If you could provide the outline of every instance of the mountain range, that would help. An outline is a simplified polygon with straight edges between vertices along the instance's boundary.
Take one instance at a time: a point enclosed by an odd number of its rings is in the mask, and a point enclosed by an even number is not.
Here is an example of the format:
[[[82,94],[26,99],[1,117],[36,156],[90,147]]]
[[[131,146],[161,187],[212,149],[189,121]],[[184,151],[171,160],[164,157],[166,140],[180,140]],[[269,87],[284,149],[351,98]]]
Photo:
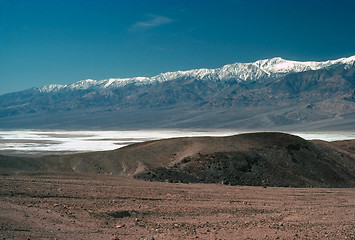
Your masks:
[[[285,60],[279,57],[257,61],[252,63],[235,63],[215,69],[200,69],[163,73],[153,77],[113,78],[98,81],[90,79],[81,81],[68,85],[50,85],[7,94],[0,96],[0,128],[43,128],[70,129],[133,129],[156,128],[219,128],[285,130],[329,130],[346,131],[355,129],[355,56],[321,62],[302,62]]]

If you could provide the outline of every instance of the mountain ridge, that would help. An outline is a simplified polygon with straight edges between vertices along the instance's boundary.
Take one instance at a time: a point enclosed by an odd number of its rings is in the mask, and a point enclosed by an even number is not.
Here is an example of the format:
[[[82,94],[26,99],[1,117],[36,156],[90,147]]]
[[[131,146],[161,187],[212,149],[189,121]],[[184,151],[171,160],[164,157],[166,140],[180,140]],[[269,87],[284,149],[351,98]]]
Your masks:
[[[289,67],[295,63],[279,58],[255,62],[248,65],[252,70],[256,68],[255,64],[268,66],[264,68],[276,72],[282,69],[292,72],[280,76],[263,74],[258,80],[239,81],[234,77],[220,79],[208,80],[205,70],[195,70],[179,73],[173,73],[161,81],[151,82],[145,85],[142,78],[115,88],[115,80],[105,81],[86,80],[78,82],[78,87],[62,87],[56,90],[54,85],[47,91],[40,91],[34,88],[19,92],[7,94],[0,96],[0,128],[22,128],[91,129],[146,129],[169,128],[227,128],[231,129],[316,131],[320,130],[345,131],[354,131],[355,121],[355,56],[326,62],[301,64],[303,68],[323,66],[319,69],[298,72]],[[199,75],[195,75],[193,71],[198,71]],[[229,69],[224,72],[234,73]]]
[[[355,55],[347,58],[342,58],[335,60],[330,60],[321,62],[311,61],[292,61],[283,59],[280,57],[276,57],[269,59],[259,60],[249,63],[240,63],[228,64],[216,69],[206,69],[206,68],[183,71],[170,72],[162,73],[152,77],[113,78],[101,80],[96,80],[90,79],[82,80],[72,84],[64,85],[53,84],[44,86],[36,89],[40,92],[47,92],[58,91],[63,89],[76,90],[84,90],[93,87],[100,89],[121,87],[130,84],[134,84],[139,85],[159,83],[174,80],[180,78],[193,78],[202,80],[223,81],[234,79],[238,82],[247,81],[255,81],[264,78],[274,78],[283,76],[290,73],[303,72],[309,70],[316,70],[341,64],[350,65],[355,62]]]

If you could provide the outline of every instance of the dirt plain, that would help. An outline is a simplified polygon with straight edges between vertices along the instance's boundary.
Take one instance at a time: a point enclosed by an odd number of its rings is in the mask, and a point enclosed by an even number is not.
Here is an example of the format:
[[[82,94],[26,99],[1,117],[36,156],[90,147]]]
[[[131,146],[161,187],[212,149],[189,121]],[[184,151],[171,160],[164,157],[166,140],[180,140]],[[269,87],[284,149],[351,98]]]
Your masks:
[[[189,157],[200,158],[209,153],[247,150],[251,147],[262,150],[267,148],[267,156],[277,156],[309,162],[313,159],[334,159],[327,169],[335,170],[336,163],[349,173],[347,180],[353,186],[355,140],[336,142],[317,141],[315,145],[291,136],[270,134],[240,136],[242,140],[233,137],[221,138],[187,138],[148,142],[134,145],[114,151],[35,158],[0,156],[0,240],[15,239],[102,239],[116,240],[143,239],[150,240],[171,239],[355,239],[355,188],[318,188],[314,186],[309,188],[257,186],[234,186],[217,183],[177,183],[146,181],[133,178],[134,174],[145,165],[145,167],[168,166]],[[312,171],[320,176],[328,176],[328,170],[323,175],[316,160],[313,168],[305,168],[298,177],[308,177],[303,172]],[[316,158],[311,158],[318,149],[322,149]],[[282,180],[279,175],[273,174],[278,183]],[[285,166],[296,166],[291,159]],[[283,173],[289,168],[285,168],[275,171]],[[300,144],[300,148],[292,147],[295,143]],[[329,186],[337,186],[329,180]]]
[[[126,177],[93,174],[63,173],[52,174],[44,173],[19,173],[0,175],[0,239],[199,239],[355,239],[355,188],[300,188],[233,186],[218,184],[191,184],[156,182],[147,182]]]

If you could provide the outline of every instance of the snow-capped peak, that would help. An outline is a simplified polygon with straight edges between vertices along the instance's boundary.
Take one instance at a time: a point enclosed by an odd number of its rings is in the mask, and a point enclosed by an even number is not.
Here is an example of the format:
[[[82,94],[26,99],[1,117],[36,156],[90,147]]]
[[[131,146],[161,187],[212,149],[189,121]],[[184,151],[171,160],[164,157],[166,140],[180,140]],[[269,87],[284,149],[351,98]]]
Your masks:
[[[44,86],[43,87],[38,89],[40,92],[49,92],[58,91],[62,89],[63,88],[67,87],[67,85],[60,85],[56,84],[53,84]]]
[[[41,92],[51,92],[58,91],[63,89],[72,90],[78,89],[83,90],[92,88],[96,89],[117,88],[130,84],[141,85],[151,84],[185,78],[195,79],[205,81],[229,81],[231,80],[239,82],[246,81],[255,81],[270,78],[275,78],[283,76],[289,73],[293,73],[302,72],[310,70],[317,70],[343,64],[347,66],[353,65],[355,61],[355,55],[347,58],[342,58],[335,60],[330,60],[322,62],[309,61],[305,62],[285,60],[280,57],[276,57],[269,59],[260,60],[250,63],[237,63],[226,65],[220,68],[214,69],[197,69],[185,71],[168,72],[152,77],[115,78],[106,79],[97,81],[92,79],[83,80],[69,85],[57,85],[53,84],[37,89]]]

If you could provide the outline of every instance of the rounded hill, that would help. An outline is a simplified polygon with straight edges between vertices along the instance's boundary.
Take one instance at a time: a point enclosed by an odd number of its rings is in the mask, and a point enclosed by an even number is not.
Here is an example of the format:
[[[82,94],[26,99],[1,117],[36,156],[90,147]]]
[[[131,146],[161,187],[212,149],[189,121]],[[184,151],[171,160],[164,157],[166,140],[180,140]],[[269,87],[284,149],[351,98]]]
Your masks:
[[[150,181],[161,181],[191,183],[219,183],[235,185],[281,186],[304,187],[355,187],[355,162],[354,155],[350,150],[354,148],[349,141],[344,145],[338,142],[334,143],[321,141],[307,141],[299,137],[288,134],[275,132],[261,132],[244,134],[225,137],[189,137],[165,139],[135,144],[112,151],[97,152],[36,158],[19,158],[4,156],[0,156],[0,171],[8,173],[21,171],[30,172],[70,172],[104,174],[129,176]]]

